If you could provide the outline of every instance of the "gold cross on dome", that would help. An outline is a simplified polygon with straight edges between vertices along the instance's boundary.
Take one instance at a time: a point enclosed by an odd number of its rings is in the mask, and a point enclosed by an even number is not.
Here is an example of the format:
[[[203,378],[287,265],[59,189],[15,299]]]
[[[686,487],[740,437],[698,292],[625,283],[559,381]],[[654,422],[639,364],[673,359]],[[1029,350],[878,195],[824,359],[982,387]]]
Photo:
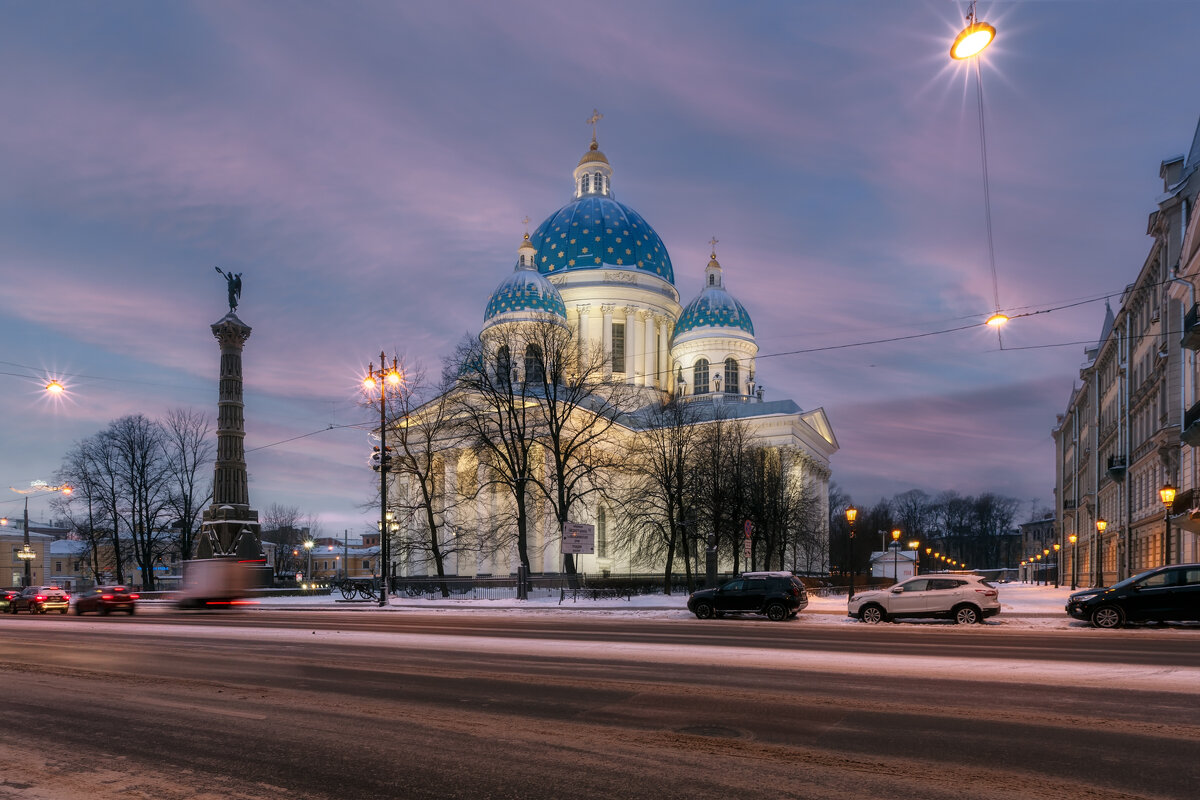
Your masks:
[[[711,257],[715,259],[716,258],[715,253],[715,247],[718,242],[719,244],[719,240],[715,236],[710,239],[709,243],[712,249]]]
[[[587,123],[591,125],[593,129],[593,141],[596,141],[596,123],[604,117],[597,109],[594,109],[592,115],[588,118]]]
[[[531,220],[527,215],[522,219],[522,223],[525,227],[525,232],[527,238],[528,235],[528,227]]]

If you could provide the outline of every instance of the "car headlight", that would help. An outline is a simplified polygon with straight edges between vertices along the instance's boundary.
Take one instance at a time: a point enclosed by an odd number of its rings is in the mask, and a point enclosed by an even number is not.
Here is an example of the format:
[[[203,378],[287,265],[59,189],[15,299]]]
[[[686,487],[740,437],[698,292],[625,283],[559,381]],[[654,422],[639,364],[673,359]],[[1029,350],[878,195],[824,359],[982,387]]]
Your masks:
[[[1074,596],[1069,598],[1069,602],[1078,603],[1087,601],[1099,596],[1099,592],[1092,593]]]

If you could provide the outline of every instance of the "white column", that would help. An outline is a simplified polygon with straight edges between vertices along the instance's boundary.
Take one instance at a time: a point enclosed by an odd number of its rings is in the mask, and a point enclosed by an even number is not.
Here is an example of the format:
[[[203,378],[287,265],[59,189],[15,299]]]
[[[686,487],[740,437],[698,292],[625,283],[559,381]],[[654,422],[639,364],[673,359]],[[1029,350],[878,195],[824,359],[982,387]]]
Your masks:
[[[627,306],[623,308],[625,315],[625,354],[626,382],[632,384],[640,384],[643,379],[639,373],[643,370],[640,358],[640,341],[641,337],[638,332],[637,317],[638,310],[632,306]]]
[[[578,344],[581,363],[586,361],[589,356],[591,350],[590,331],[590,305],[586,304],[580,304],[575,307],[577,312],[578,324]]]
[[[610,304],[601,306],[602,314],[602,346],[605,354],[607,366],[605,372],[606,378],[611,378],[612,372],[612,318],[614,310],[614,306]]]
[[[444,483],[442,507],[442,522],[443,528],[448,525],[452,526],[457,525],[459,515],[457,499],[458,470],[461,451],[451,450],[444,455]],[[447,554],[443,553],[444,565],[448,574],[458,574],[457,553]],[[443,536],[439,534],[439,548],[445,541]],[[433,570],[436,574],[436,565]]]
[[[645,339],[643,348],[645,356],[645,386],[659,386],[660,377],[657,373],[657,353],[658,347],[657,342],[655,320],[654,315],[648,311],[644,315],[644,323]]]
[[[659,387],[670,392],[674,378],[669,357],[668,342],[669,334],[667,317],[663,315],[656,315],[658,335],[658,353]]]

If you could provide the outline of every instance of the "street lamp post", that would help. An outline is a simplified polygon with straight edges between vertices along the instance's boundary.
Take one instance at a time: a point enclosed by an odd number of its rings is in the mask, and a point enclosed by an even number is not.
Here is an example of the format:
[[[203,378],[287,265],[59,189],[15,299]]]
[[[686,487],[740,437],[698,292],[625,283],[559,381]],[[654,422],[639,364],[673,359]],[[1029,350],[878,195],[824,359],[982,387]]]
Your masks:
[[[365,390],[372,391],[378,386],[380,417],[380,456],[378,468],[380,475],[380,548],[379,559],[381,582],[379,605],[384,606],[388,604],[389,582],[388,570],[390,559],[389,544],[390,534],[387,517],[387,476],[390,464],[389,450],[386,444],[386,395],[389,385],[397,389],[402,381],[395,357],[389,370],[386,365],[386,355],[381,350],[379,370],[375,370],[373,364],[369,364],[368,374],[363,383]]]
[[[857,510],[852,504],[846,508],[845,513],[849,527],[847,560],[849,575],[849,590],[848,597],[852,600],[854,592],[854,560],[853,556],[855,533],[855,523],[857,514]]]
[[[893,560],[894,569],[893,572],[893,576],[894,582],[898,582],[898,566],[899,540],[901,536],[901,531],[898,529],[893,529],[891,533],[892,540]]]
[[[314,543],[311,539],[305,541],[303,545],[306,551],[307,563],[305,577],[311,587],[312,581],[312,550]]]
[[[1077,542],[1078,538],[1076,534],[1072,533],[1068,538],[1071,548],[1071,588],[1073,592],[1077,589]]]
[[[919,574],[919,548],[920,542],[917,540],[908,541],[908,545],[910,549],[914,554],[914,575]]]
[[[1168,482],[1159,490],[1160,498],[1164,506],[1165,534],[1163,546],[1163,565],[1170,565],[1171,561],[1171,532],[1170,515],[1176,494],[1176,490],[1174,486]]]
[[[29,489],[18,489],[11,487],[12,491],[24,495],[23,548],[15,554],[23,563],[23,588],[32,585],[32,561],[36,558],[37,554],[31,547],[29,527],[29,494],[33,493],[54,492],[60,492],[65,495],[70,495],[74,489],[68,485],[51,486],[43,481],[34,481]],[[58,385],[56,381],[52,381],[51,385]],[[48,386],[48,390],[57,393]],[[57,391],[62,391],[61,385]]]
[[[1053,549],[1055,553],[1054,576],[1054,585],[1057,590],[1061,582],[1061,560],[1059,553],[1062,546],[1058,543],[1053,543]]]
[[[1095,578],[1094,586],[1099,587],[1103,586],[1103,575],[1099,557],[1101,545],[1100,541],[1107,527],[1107,521],[1102,518],[1096,520],[1095,526],[1097,531],[1096,543],[1094,549],[1094,558],[1093,571]]]

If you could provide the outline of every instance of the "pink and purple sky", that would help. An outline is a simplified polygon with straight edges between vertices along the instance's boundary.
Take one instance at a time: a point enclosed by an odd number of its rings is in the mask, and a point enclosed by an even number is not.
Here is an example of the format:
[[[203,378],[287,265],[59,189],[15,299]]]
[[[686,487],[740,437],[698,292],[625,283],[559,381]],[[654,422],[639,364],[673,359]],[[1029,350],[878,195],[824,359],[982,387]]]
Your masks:
[[[570,199],[572,169],[589,142],[588,115],[600,108],[599,141],[614,167],[613,193],[645,217],[668,245],[684,303],[698,292],[713,235],[728,285],[754,316],[765,396],[826,409],[840,444],[832,479],[861,506],[910,488],[1003,493],[1041,507],[1053,502],[1052,428],[1104,319],[1104,301],[1134,279],[1149,250],[1145,221],[1162,189],[1159,162],[1190,147],[1200,108],[1192,72],[1200,8],[1195,2],[982,2],[978,13],[999,31],[981,66],[999,302],[1011,314],[1091,302],[1011,321],[1002,336],[984,327],[866,346],[784,355],[793,351],[902,337],[980,323],[995,309],[987,249],[975,77],[947,54],[967,8],[961,2],[514,2],[234,2],[12,3],[0,28],[0,251],[4,298],[0,334],[0,485],[21,487],[51,477],[67,448],[119,416],[191,406],[215,415],[218,349],[208,327],[226,312],[225,285],[213,266],[244,273],[240,317],[255,329],[245,351],[247,444],[253,506],[281,503],[319,517],[325,533],[374,529],[366,428],[325,429],[373,419],[358,403],[359,376],[383,348],[435,372],[463,334],[478,331],[489,292],[511,271],[527,214],[535,225]],[[40,393],[45,376],[60,377],[71,391],[56,402]]]

